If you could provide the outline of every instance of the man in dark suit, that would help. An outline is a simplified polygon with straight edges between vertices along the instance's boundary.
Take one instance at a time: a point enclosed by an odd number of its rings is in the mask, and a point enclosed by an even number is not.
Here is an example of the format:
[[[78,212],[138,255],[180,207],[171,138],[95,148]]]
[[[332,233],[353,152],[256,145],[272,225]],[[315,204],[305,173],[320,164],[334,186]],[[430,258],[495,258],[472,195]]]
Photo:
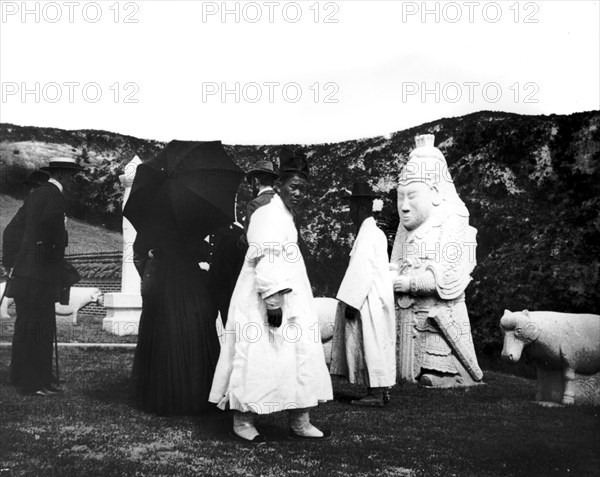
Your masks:
[[[241,239],[244,235],[244,231],[239,223],[235,222],[234,223],[220,228],[211,236],[212,252],[210,261],[209,280],[209,285],[212,297],[218,308],[223,325],[227,323],[228,311],[231,297],[244,261],[247,247],[241,243]]]
[[[25,225],[25,208],[23,204],[18,210],[12,220],[8,223],[3,232],[2,260],[2,264],[5,269],[9,270],[13,268],[15,263],[16,255],[19,249],[23,234]],[[49,178],[49,173],[42,171],[33,171],[27,180],[23,181],[23,185],[27,188],[25,189],[28,196],[33,190],[47,182]]]
[[[252,169],[247,172],[246,179],[252,186],[253,195],[253,199],[247,204],[245,221],[244,226],[245,231],[247,232],[251,216],[258,208],[270,203],[276,193],[272,186],[279,175],[274,171],[273,165],[270,161],[264,160],[258,162],[253,165]]]
[[[236,222],[216,231],[211,237],[212,251],[210,263],[209,280],[212,296],[219,310],[223,324],[226,324],[230,300],[240,272],[248,245],[245,233],[248,228],[252,214],[259,208],[269,203],[276,193],[273,187],[275,181],[278,176],[274,170],[273,165],[270,161],[265,160],[256,162],[246,174],[246,180],[252,185],[253,199],[247,205],[243,230]]]
[[[69,188],[73,177],[80,168],[74,159],[66,158],[51,159],[49,166],[40,168],[50,174],[48,182],[35,189],[27,198],[23,206],[23,226],[19,249],[16,255],[12,272],[11,293],[15,300],[17,316],[13,338],[11,364],[11,380],[23,393],[41,396],[48,396],[61,391],[53,384],[52,369],[52,344],[55,331],[55,302],[59,300],[61,286],[60,281],[67,241],[66,222],[66,201],[62,191]]]

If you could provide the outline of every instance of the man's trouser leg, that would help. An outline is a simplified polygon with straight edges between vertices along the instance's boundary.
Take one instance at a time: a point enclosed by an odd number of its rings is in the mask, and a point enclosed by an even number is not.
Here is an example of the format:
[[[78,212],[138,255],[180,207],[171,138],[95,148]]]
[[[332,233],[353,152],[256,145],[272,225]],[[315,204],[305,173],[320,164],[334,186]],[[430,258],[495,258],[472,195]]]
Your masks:
[[[55,322],[55,296],[53,285],[30,279],[23,279],[23,288],[15,295],[15,302],[17,317],[13,339],[11,366],[11,380],[24,392],[34,392],[52,384],[52,364],[53,342]]]

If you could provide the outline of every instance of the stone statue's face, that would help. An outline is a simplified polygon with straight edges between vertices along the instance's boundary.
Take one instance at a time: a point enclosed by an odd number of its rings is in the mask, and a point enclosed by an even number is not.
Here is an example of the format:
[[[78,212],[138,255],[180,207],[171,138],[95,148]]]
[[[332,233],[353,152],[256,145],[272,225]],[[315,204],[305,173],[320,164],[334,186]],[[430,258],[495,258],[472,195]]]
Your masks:
[[[434,191],[430,188],[428,184],[421,182],[412,182],[398,187],[398,210],[400,217],[400,221],[405,228],[410,231],[420,227],[432,214],[434,207]]]

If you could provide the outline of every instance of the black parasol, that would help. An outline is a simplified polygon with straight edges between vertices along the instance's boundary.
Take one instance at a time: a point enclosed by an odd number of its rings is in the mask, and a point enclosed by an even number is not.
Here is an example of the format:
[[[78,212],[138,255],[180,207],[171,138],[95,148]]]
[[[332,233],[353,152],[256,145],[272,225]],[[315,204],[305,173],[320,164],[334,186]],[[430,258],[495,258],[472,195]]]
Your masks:
[[[220,141],[203,142],[191,141],[172,141],[154,158],[138,166],[131,192],[124,209],[123,214],[132,224],[143,241],[153,247],[185,245],[193,250],[200,246],[204,237],[220,227],[234,222],[234,207],[236,192],[245,174],[231,159],[224,150]]]

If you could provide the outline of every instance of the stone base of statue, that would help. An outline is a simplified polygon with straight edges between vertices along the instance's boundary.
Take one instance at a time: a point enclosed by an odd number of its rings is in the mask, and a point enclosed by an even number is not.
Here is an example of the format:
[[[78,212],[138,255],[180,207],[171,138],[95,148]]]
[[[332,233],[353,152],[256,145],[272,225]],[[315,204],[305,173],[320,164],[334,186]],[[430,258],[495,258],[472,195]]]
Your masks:
[[[142,308],[142,297],[138,294],[114,293],[104,294],[104,306],[107,312],[106,316],[103,320],[103,330],[119,336],[132,335],[137,335]]]
[[[549,403],[554,403],[561,404],[563,399],[564,387],[564,379],[562,370],[547,370],[537,367],[537,385],[536,402],[542,405]],[[589,405],[600,406],[600,373],[589,375],[584,375],[576,373],[573,381],[574,401],[574,405]]]
[[[420,330],[425,322],[424,317],[429,315],[428,309],[422,309],[423,319],[417,320],[412,312],[404,311],[396,314],[397,322],[397,343],[396,347],[397,365],[397,379],[407,382],[417,383],[422,386],[430,388],[446,388],[474,386],[484,384],[481,380],[482,374],[475,361],[474,365],[478,371],[478,380],[474,379],[461,361],[451,352],[451,348],[443,337],[441,332],[434,333],[430,331]],[[429,369],[427,365],[428,359],[426,354],[437,354],[446,362],[447,370],[438,363]],[[425,337],[425,333],[430,335]]]

